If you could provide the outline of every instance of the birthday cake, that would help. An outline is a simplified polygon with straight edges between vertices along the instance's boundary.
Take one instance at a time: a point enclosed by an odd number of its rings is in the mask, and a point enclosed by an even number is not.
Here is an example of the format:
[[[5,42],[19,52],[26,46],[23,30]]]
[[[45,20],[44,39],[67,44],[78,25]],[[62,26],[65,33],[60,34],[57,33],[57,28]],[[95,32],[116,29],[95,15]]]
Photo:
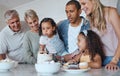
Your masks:
[[[52,55],[50,54],[38,54],[37,61],[37,63],[41,63],[45,62],[53,60],[52,59]]]

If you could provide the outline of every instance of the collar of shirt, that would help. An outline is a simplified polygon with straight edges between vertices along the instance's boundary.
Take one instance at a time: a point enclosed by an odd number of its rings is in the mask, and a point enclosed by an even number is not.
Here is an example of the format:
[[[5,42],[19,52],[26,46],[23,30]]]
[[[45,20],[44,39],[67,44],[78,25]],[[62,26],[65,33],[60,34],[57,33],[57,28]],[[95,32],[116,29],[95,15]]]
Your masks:
[[[8,30],[11,35],[14,35],[22,32],[22,30],[21,30],[17,32],[12,31],[9,26],[7,26]]]

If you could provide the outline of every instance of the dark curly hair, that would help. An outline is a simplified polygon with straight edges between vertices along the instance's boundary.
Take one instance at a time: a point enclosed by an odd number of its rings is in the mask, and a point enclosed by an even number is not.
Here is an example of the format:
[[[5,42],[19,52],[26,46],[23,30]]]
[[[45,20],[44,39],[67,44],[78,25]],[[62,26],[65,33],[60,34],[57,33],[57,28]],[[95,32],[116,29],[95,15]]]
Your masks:
[[[45,18],[41,20],[39,28],[39,34],[41,37],[42,33],[42,23],[45,22],[51,22],[49,23],[53,26],[51,27],[55,27],[55,31],[54,29],[53,34],[56,34],[57,28],[57,26],[55,22],[52,18]]]
[[[87,37],[84,32],[80,32],[80,34],[84,35],[86,39],[88,49],[91,56],[91,60],[95,61],[93,60],[95,59],[93,59],[97,53],[98,54],[99,54],[102,60],[103,63],[105,56],[104,51],[103,44],[100,38],[96,33],[91,30],[87,30]]]

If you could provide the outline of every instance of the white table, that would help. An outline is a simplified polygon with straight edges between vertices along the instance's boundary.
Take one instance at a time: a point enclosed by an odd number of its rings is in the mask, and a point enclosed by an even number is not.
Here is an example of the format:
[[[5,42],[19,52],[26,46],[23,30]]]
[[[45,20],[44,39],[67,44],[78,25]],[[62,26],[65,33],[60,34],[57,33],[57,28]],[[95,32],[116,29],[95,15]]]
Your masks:
[[[7,72],[0,72],[0,76],[43,76],[41,74],[36,72],[34,65],[26,64],[20,64],[15,68],[14,68]],[[115,72],[108,71],[103,68],[101,69],[90,69],[89,71],[78,74],[69,73],[62,71],[59,72],[59,73],[51,75],[46,75],[49,76],[120,76],[120,70],[119,70]]]

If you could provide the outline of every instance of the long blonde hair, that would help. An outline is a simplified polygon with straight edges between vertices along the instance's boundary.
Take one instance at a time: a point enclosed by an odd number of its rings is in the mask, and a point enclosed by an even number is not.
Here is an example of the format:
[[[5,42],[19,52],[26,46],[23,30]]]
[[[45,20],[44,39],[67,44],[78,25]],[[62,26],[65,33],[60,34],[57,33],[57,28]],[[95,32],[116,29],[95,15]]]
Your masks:
[[[92,27],[96,27],[100,32],[105,32],[106,28],[106,21],[104,15],[104,9],[103,11],[104,6],[100,3],[100,0],[89,0],[91,1],[95,4],[94,5],[92,13],[88,16],[89,21],[90,19],[91,25]]]

